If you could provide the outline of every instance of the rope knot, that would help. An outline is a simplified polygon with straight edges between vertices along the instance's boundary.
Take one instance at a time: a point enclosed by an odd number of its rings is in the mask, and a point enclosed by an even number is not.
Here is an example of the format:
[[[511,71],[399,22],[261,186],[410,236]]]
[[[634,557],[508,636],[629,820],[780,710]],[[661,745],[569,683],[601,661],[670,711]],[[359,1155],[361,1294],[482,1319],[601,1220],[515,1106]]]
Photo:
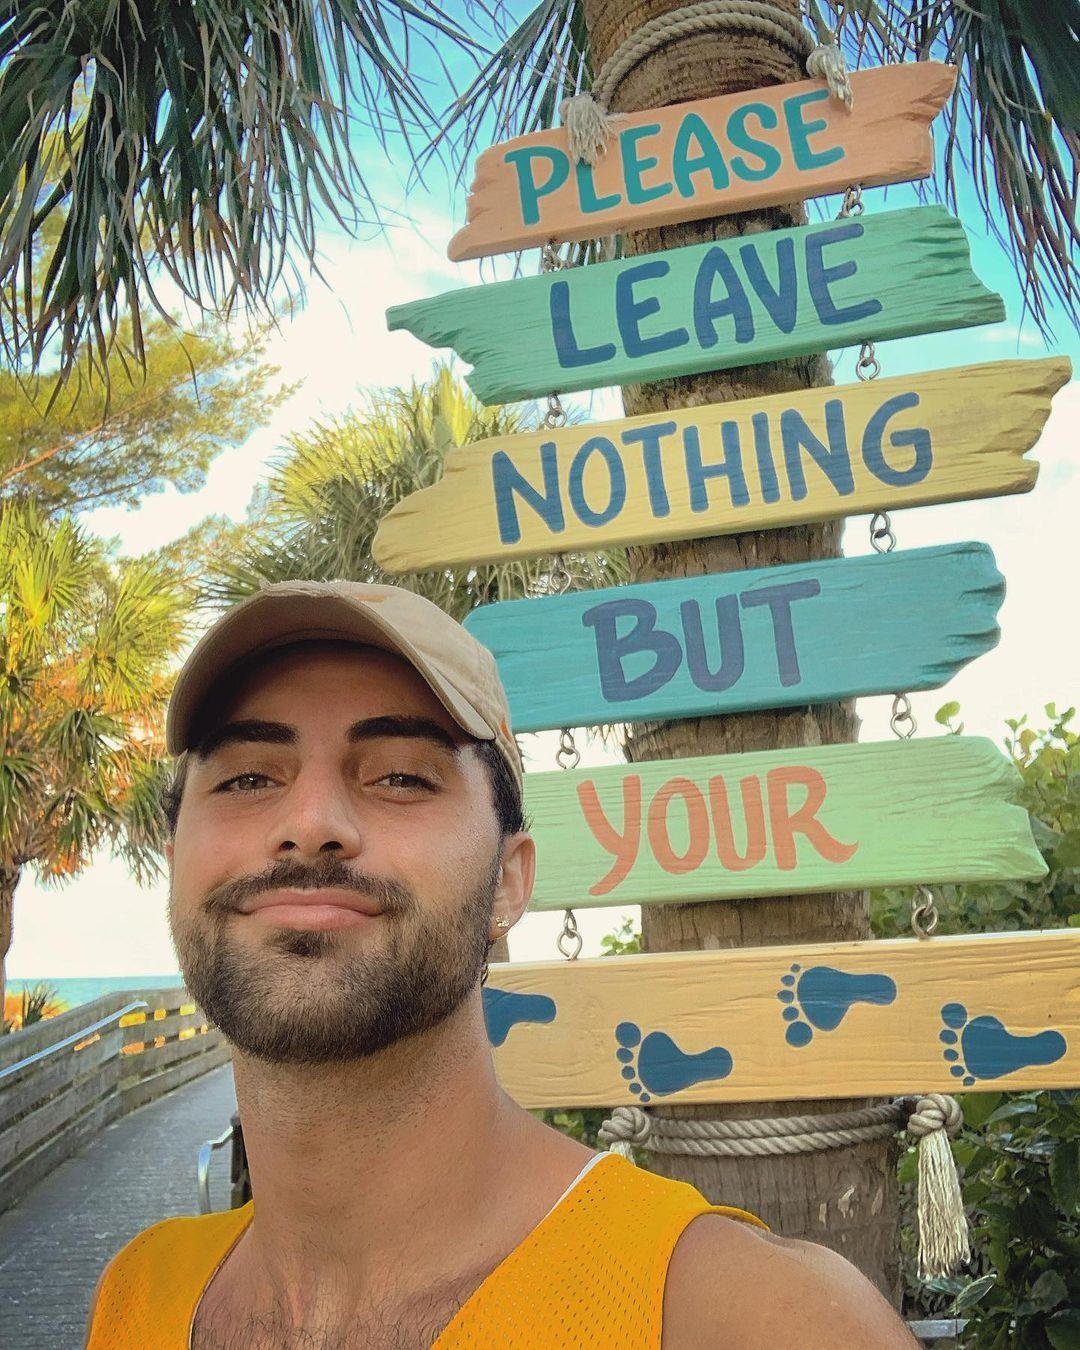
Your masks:
[[[584,92],[565,99],[560,106],[560,120],[567,130],[570,154],[574,161],[592,164],[606,151],[608,141],[615,133],[616,127],[626,119],[623,115],[609,113],[605,105],[591,93]]]
[[[617,1106],[612,1110],[611,1114],[602,1124],[599,1131],[599,1139],[611,1151],[626,1157],[632,1157],[631,1149],[633,1145],[643,1146],[649,1137],[651,1130],[651,1117],[639,1107]]]
[[[850,112],[853,106],[853,95],[848,78],[848,72],[843,54],[839,47],[833,44],[827,44],[815,48],[806,59],[806,71],[811,77],[824,80],[832,96],[843,103]]]
[[[699,34],[719,32],[749,34],[780,46],[805,65],[811,77],[824,79],[831,94],[851,110],[853,99],[843,54],[835,44],[817,47],[800,18],[766,0],[701,0],[652,19],[636,30],[614,51],[594,77],[592,91],[567,98],[560,107],[560,117],[567,130],[572,159],[593,165],[622,119],[607,110],[619,85],[636,66],[666,44]]]
[[[963,1111],[956,1099],[945,1094],[933,1093],[920,1097],[916,1100],[906,1128],[912,1137],[920,1139],[936,1131],[944,1130],[949,1137],[955,1137],[963,1126]]]

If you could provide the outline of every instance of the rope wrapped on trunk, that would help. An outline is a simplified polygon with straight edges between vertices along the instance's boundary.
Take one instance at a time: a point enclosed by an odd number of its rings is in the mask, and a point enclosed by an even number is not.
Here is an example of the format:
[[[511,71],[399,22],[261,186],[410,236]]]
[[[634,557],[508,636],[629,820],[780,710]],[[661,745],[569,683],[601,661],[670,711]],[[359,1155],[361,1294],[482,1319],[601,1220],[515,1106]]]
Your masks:
[[[920,1275],[930,1278],[952,1273],[969,1255],[967,1219],[949,1141],[963,1126],[962,1110],[954,1097],[933,1093],[905,1098],[856,1111],[765,1119],[713,1121],[655,1116],[638,1107],[616,1107],[600,1127],[599,1139],[609,1150],[632,1160],[635,1147],[666,1154],[738,1157],[804,1153],[843,1147],[891,1136],[904,1127],[918,1143],[918,1214]]]
[[[604,64],[594,80],[591,91],[566,99],[559,110],[568,133],[570,153],[575,160],[594,163],[623,119],[607,111],[616,89],[635,66],[661,47],[679,39],[701,33],[721,31],[742,32],[760,36],[788,50],[804,63],[811,77],[825,79],[832,95],[852,108],[852,96],[843,55],[835,45],[817,46],[800,19],[764,0],[702,0],[651,20],[629,36]]]

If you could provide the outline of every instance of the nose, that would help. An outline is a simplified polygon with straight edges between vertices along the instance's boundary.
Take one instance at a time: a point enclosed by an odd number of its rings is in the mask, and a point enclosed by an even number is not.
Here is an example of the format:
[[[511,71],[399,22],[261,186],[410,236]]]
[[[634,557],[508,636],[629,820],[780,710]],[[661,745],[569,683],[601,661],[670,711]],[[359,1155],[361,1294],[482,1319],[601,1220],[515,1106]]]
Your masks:
[[[356,804],[345,783],[333,772],[307,769],[292,783],[272,824],[268,845],[272,855],[314,859],[320,855],[333,854],[343,857],[356,857],[361,849],[361,835]]]

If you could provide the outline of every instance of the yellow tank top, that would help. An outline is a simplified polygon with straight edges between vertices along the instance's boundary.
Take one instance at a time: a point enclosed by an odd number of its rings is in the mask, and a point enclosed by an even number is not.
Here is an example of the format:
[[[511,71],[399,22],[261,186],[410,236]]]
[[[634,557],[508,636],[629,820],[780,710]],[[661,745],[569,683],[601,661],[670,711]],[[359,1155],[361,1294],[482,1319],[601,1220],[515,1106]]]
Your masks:
[[[722,1214],[766,1227],[744,1211],[709,1204],[693,1187],[645,1172],[617,1155],[602,1155],[536,1227],[475,1290],[434,1343],[433,1350],[460,1350],[497,1346],[502,1350],[579,1350],[583,1347],[618,1346],[628,1350],[658,1350],[661,1343],[661,1314],[668,1264],[677,1241],[692,1219],[705,1214]],[[103,1276],[91,1322],[87,1350],[188,1350],[191,1324],[202,1293],[253,1216],[251,1203],[235,1211],[166,1220],[141,1233],[113,1259]]]

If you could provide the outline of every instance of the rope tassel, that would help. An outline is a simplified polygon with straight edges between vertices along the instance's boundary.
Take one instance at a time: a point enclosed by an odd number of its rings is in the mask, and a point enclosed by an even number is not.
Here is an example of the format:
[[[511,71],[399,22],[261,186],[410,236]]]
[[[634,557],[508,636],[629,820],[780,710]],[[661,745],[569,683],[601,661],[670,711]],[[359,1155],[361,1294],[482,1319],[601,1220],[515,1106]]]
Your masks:
[[[961,1108],[954,1098],[941,1094],[930,1094],[918,1099],[907,1124],[908,1133],[918,1139],[918,1193],[919,1271],[921,1278],[934,1278],[949,1274],[970,1258],[969,1234],[959,1180],[949,1141],[960,1131],[963,1121]]]
[[[854,102],[843,55],[837,45],[816,46],[801,20],[765,0],[702,0],[653,19],[631,34],[605,62],[594,81],[591,93],[581,93],[562,102],[560,116],[567,130],[570,153],[575,160],[593,164],[602,155],[622,118],[607,111],[616,89],[635,66],[658,49],[675,40],[707,32],[725,31],[749,33],[783,47],[804,63],[811,77],[824,79],[832,95],[850,110]]]
[[[707,1121],[653,1116],[639,1107],[616,1107],[600,1127],[599,1140],[612,1151],[633,1161],[635,1147],[660,1153],[702,1156],[759,1156],[811,1152],[854,1145],[891,1136],[906,1125],[909,1135],[918,1141],[918,1185],[919,1273],[924,1279],[949,1274],[970,1257],[968,1230],[962,1195],[949,1141],[963,1126],[962,1109],[953,1097],[934,1093],[847,1112],[755,1120]]]

